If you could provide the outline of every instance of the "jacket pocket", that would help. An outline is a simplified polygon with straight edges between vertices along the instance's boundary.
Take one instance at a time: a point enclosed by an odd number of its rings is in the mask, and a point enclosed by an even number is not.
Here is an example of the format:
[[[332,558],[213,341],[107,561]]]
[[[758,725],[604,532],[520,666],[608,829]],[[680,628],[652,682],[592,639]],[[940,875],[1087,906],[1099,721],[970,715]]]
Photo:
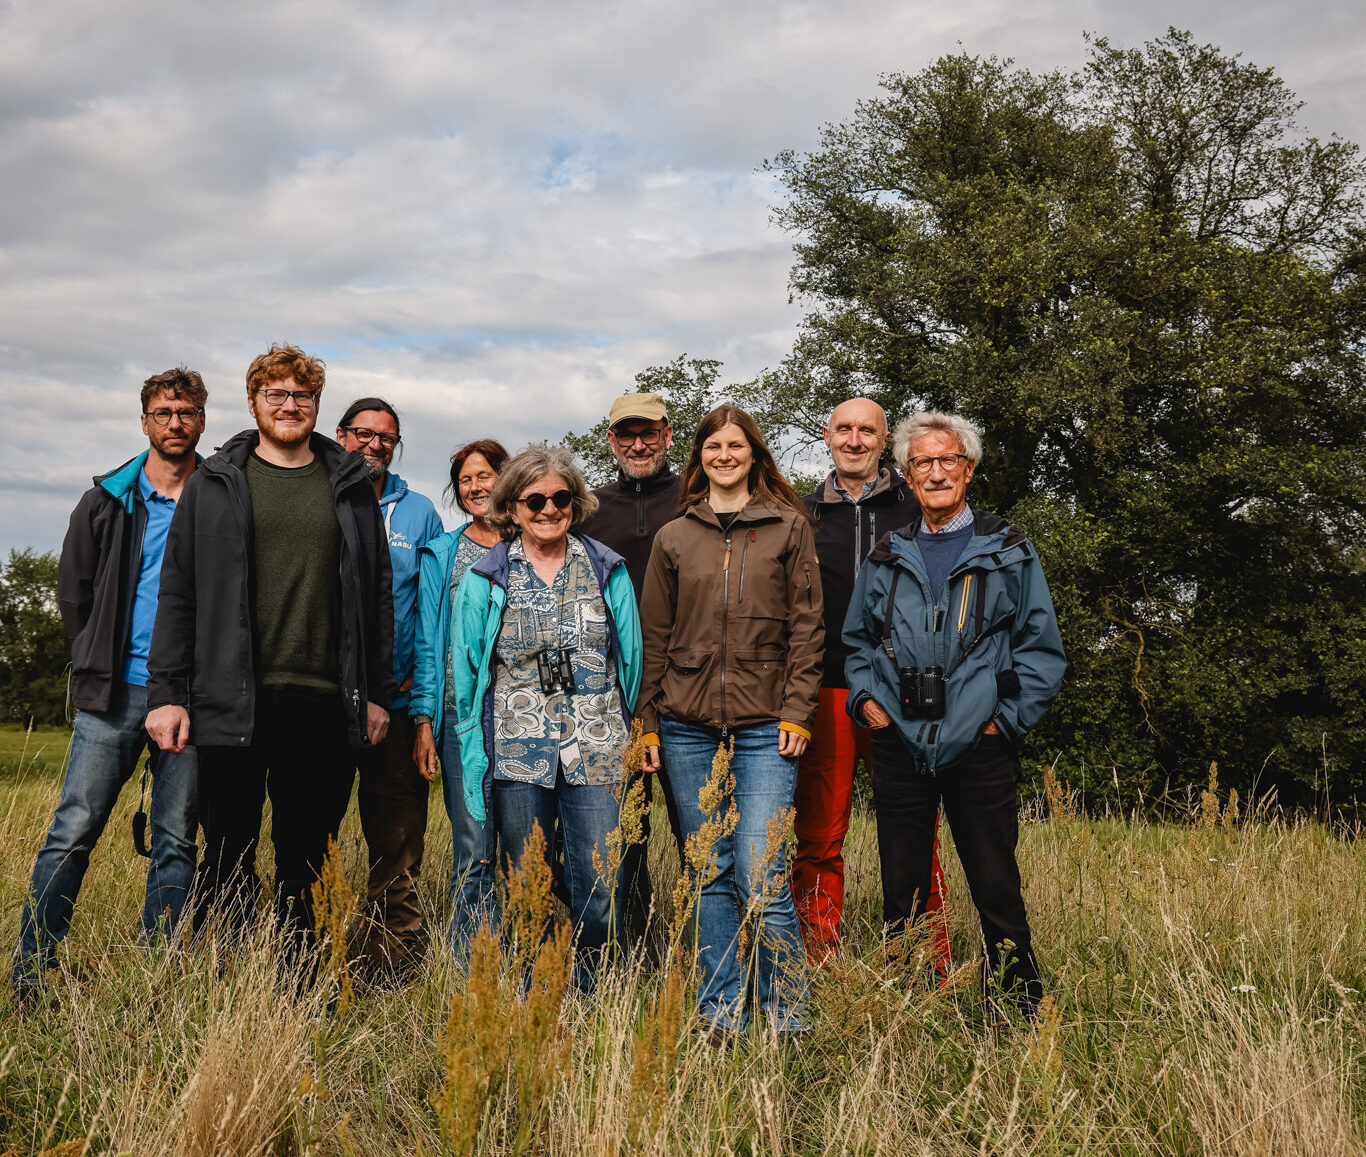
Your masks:
[[[710,721],[711,715],[708,704],[714,653],[706,649],[679,649],[668,652],[667,665],[662,682],[662,701],[659,708],[662,714],[684,721]]]
[[[728,714],[734,723],[778,720],[786,688],[787,653],[784,649],[775,647],[762,647],[750,650],[738,650],[734,652],[734,676],[728,689]]]

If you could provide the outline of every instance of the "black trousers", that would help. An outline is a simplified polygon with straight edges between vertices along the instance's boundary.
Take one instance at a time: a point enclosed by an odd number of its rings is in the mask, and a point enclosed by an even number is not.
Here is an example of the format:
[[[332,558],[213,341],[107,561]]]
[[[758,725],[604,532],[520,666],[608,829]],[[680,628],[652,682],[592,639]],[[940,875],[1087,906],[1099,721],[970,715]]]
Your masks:
[[[983,736],[975,750],[961,762],[934,775],[920,774],[893,727],[872,731],[872,778],[884,896],[884,920],[893,933],[924,916],[931,889],[931,869],[936,819],[941,801],[982,927],[986,963],[992,974],[1000,974],[1025,1015],[1032,1016],[1042,995],[1017,864],[1019,763],[1009,742],[1003,736]],[[1002,951],[1006,940],[1015,948]]]
[[[346,723],[339,695],[292,689],[258,688],[252,744],[245,747],[199,746],[199,797],[205,844],[196,882],[195,930],[215,911],[232,928],[253,922],[260,887],[255,864],[266,794],[272,805],[271,833],[276,865],[274,896],[278,912],[292,930],[312,935],[312,886],[321,871],[330,839],[336,836],[349,801],[356,756],[346,740]]]

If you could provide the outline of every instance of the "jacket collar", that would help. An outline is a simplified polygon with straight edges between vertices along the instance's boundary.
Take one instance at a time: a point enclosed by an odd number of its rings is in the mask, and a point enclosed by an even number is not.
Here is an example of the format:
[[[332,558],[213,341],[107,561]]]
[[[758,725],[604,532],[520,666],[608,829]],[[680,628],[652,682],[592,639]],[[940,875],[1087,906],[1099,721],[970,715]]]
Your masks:
[[[595,539],[571,531],[575,538],[583,544],[590,563],[600,587],[605,589],[611,572],[618,566],[626,564],[623,557]],[[473,564],[470,569],[501,588],[506,589],[509,564],[510,540],[503,539],[488,550],[484,557]]]
[[[391,470],[386,475],[385,485],[379,500],[380,505],[384,506],[397,503],[409,492],[408,483]]]
[[[115,469],[101,476],[94,477],[93,481],[123,506],[126,513],[131,514],[138,490],[138,481],[150,453],[150,449],[141,453]],[[197,452],[195,458],[197,466],[205,461]]]
[[[858,499],[859,502],[866,502],[897,489],[906,487],[904,479],[893,465],[882,465],[880,469],[875,487],[868,497]],[[821,505],[842,505],[847,502],[837,489],[837,473],[832,469],[815,493],[815,501]]]
[[[310,437],[310,447],[328,472],[334,491],[339,490],[360,481],[369,484],[368,472],[364,458],[360,453],[345,451],[338,443],[315,431]],[[259,429],[251,428],[240,432],[219,447],[214,455],[204,461],[204,467],[214,473],[224,473],[229,466],[243,472],[249,459],[261,442]]]
[[[758,523],[781,520],[782,516],[780,510],[760,505],[750,505],[737,512],[736,523]],[[688,506],[684,516],[696,519],[706,525],[714,527],[719,531],[721,526],[718,516],[711,507],[708,500],[704,498]]]
[[[1014,548],[1025,542],[1025,535],[1022,531],[990,511],[974,509],[973,537],[964,553],[964,559],[984,549],[991,550]],[[920,529],[922,519],[918,516],[902,527],[883,534],[869,555],[870,560],[887,563],[906,557]]]
[[[664,468],[656,474],[644,479],[629,478],[619,466],[616,485],[624,492],[635,494],[639,485],[640,492],[648,494],[656,493],[676,484],[678,480],[666,461]]]

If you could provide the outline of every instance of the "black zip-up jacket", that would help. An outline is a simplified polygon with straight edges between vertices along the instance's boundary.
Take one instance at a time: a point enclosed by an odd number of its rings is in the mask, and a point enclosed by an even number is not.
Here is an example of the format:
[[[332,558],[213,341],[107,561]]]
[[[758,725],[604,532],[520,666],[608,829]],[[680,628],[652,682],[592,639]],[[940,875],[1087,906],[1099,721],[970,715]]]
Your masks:
[[[84,493],[71,515],[60,558],[58,576],[58,604],[72,648],[71,690],[73,703],[79,710],[103,712],[109,710],[114,684],[120,680],[130,638],[132,610],[141,564],[141,549],[147,518],[137,481],[147,457],[146,451],[116,469],[93,479],[94,486]]]
[[[581,533],[605,544],[624,558],[638,604],[640,600],[654,538],[659,530],[676,517],[681,481],[667,466],[659,473],[644,480],[631,479],[619,470],[618,481],[593,491],[599,502],[599,510],[576,529]]]
[[[245,465],[261,439],[253,428],[234,436],[201,465],[185,486],[170,527],[163,562],[158,609],[149,656],[148,708],[177,703],[188,706],[193,744],[243,746],[252,743],[257,686],[253,596],[254,523]],[[341,535],[341,613],[338,676],[351,744],[364,742],[367,701],[389,707],[397,693],[392,674],[392,586],[386,533],[363,456],[346,452],[333,441],[314,432],[310,445],[330,476]]]
[[[921,511],[909,485],[892,465],[882,466],[874,493],[857,503],[851,503],[836,492],[836,474],[833,470],[818,490],[802,499],[816,520],[815,541],[824,596],[825,647],[822,687],[848,688],[844,668],[847,651],[841,635],[858,571],[881,536],[918,518]]]

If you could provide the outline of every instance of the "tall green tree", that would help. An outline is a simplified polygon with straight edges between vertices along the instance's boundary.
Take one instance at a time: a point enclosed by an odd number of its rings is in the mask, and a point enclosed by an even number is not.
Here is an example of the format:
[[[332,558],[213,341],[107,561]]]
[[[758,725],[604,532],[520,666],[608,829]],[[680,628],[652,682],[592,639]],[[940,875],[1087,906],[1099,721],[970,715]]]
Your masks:
[[[1366,788],[1366,577],[1357,548],[1366,529],[1366,431],[1363,170],[1354,145],[1306,136],[1294,121],[1300,105],[1277,76],[1174,31],[1135,50],[1092,39],[1084,72],[1036,75],[994,58],[948,55],[915,75],[895,74],[843,124],[826,126],[813,153],[782,152],[768,164],[787,192],[774,217],[797,237],[791,287],[811,308],[790,359],[758,382],[765,416],[802,438],[840,398],[866,392],[896,416],[924,406],[963,412],[983,425],[987,452],[970,500],[1003,513],[1032,534],[1045,560],[1072,665],[1064,693],[1035,736],[1035,751],[1097,766],[1130,797],[1192,780],[1217,758],[1226,777],[1303,795],[1327,776],[1338,795]]]
[[[31,719],[40,724],[58,724],[64,719],[66,681],[64,674],[70,649],[57,605],[58,557],[54,554],[12,549],[7,564],[0,564],[0,717],[26,723]]]

